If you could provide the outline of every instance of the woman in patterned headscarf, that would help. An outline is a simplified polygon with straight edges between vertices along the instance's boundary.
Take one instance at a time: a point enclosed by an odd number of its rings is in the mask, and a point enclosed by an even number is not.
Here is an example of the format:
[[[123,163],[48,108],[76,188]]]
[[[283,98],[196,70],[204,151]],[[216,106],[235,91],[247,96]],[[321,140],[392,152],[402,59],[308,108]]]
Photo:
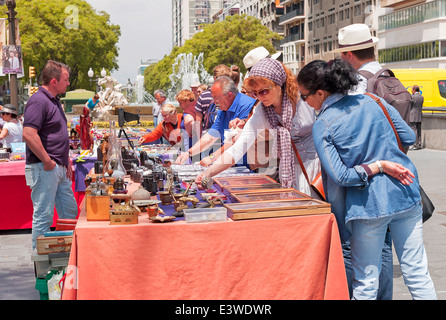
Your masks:
[[[303,174],[294,152],[291,139],[293,140],[308,174],[308,178],[312,181],[320,171],[320,165],[313,142],[312,133],[312,126],[315,120],[315,113],[306,103],[299,101],[297,84],[296,79],[291,72],[278,61],[270,58],[266,58],[259,61],[251,70],[248,77],[244,82],[244,86],[251,95],[262,102],[254,111],[234,145],[230,148],[210,167],[198,177],[197,183],[206,177],[212,177],[236,163],[253,145],[263,130],[268,129],[270,138],[268,159],[262,158],[272,166],[279,161],[279,176],[282,187],[287,188],[293,187],[307,194],[316,197]]]

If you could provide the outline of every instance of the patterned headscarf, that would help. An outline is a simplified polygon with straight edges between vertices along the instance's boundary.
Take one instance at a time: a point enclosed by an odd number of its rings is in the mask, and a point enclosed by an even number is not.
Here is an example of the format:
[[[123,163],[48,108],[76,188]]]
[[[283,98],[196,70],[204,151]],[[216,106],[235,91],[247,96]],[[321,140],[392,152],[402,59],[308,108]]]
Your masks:
[[[291,133],[293,113],[293,107],[291,102],[284,87],[287,77],[285,70],[280,62],[274,59],[268,58],[264,58],[254,65],[249,73],[249,77],[258,76],[266,78],[271,80],[281,88],[283,93],[281,121],[283,125],[279,125],[279,121],[275,112],[273,106],[263,106],[263,109],[272,128],[277,130],[278,140],[277,149],[273,151],[273,156],[280,159],[280,164],[282,179],[281,178],[282,187],[288,188],[293,187],[295,180],[295,172],[294,159],[291,141]]]

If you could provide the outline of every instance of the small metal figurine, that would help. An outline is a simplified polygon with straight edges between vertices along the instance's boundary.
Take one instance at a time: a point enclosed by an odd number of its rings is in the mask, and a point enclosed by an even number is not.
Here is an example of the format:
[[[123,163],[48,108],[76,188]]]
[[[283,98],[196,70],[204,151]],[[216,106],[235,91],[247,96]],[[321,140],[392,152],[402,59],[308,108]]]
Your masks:
[[[118,194],[127,194],[128,190],[125,189],[125,183],[123,178],[117,178],[115,182],[113,184],[113,189],[114,187],[113,193]]]

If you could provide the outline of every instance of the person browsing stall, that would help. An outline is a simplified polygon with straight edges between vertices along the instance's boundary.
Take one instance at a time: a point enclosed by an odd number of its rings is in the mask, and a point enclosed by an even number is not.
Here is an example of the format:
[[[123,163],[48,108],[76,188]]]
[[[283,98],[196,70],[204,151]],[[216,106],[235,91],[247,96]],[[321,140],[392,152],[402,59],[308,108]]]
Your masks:
[[[245,154],[254,144],[257,139],[262,139],[262,135],[265,130],[270,134],[269,143],[271,150],[270,165],[277,163],[279,158],[279,177],[283,187],[288,188],[293,187],[304,193],[314,195],[299,165],[291,141],[295,143],[311,181],[316,177],[320,170],[319,162],[314,145],[311,131],[315,116],[314,111],[307,105],[298,101],[298,87],[295,77],[288,68],[284,67],[282,63],[272,58],[264,58],[252,67],[248,78],[244,80],[244,85],[261,103],[254,110],[253,114],[244,126],[243,130],[235,143],[227,150],[205,171],[197,177],[197,182],[212,177],[228,168]],[[266,155],[256,155],[260,157]]]
[[[436,299],[436,292],[428,270],[426,251],[423,242],[422,210],[420,200],[419,183],[416,168],[404,152],[400,150],[392,127],[378,103],[372,98],[366,95],[348,95],[349,91],[358,84],[357,73],[349,64],[339,59],[328,62],[318,60],[310,62],[298,74],[298,81],[301,98],[319,113],[312,129],[315,144],[321,163],[325,194],[337,221],[342,242],[348,240],[351,244],[351,263],[353,270],[352,299],[377,299],[382,252],[387,231],[389,228],[405,281],[413,299]],[[413,144],[416,136],[397,111],[383,99],[380,99],[391,118],[404,147]]]
[[[202,136],[200,140],[193,145],[187,152],[182,152],[178,157],[175,164],[181,164],[191,157],[209,148],[220,139],[219,145],[217,149],[219,149],[225,139],[225,131],[229,130],[229,122],[235,118],[246,119],[248,116],[256,100],[240,93],[239,92],[234,82],[230,77],[224,76],[220,76],[214,83],[211,90],[214,102],[220,109],[218,112],[214,123],[207,133]]]
[[[151,132],[145,135],[139,139],[139,144],[149,143],[157,140],[163,137],[167,141],[173,146],[181,146],[182,140],[181,124],[183,123],[183,114],[176,111],[176,107],[169,103],[165,103],[161,108],[160,113],[164,120],[159,123],[155,129]]]

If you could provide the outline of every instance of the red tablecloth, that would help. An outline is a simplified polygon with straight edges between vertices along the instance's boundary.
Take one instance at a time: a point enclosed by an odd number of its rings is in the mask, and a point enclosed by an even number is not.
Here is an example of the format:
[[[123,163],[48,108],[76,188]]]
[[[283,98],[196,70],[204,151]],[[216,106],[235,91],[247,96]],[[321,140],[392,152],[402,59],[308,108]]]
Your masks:
[[[337,225],[332,214],[235,221],[193,224],[180,221],[165,223],[152,223],[145,212],[140,216],[138,224],[123,226],[111,225],[107,222],[87,221],[84,210],[82,210],[75,230],[68,271],[62,299],[164,299],[201,299],[210,300],[219,299],[349,299],[344,265]]]
[[[31,199],[31,189],[26,185],[25,174],[25,161],[11,161],[4,163],[0,163],[0,193],[2,201],[0,208],[0,230],[27,229],[32,228],[32,223],[33,207]],[[75,192],[75,196],[79,207],[84,197],[84,192]],[[57,219],[57,212],[54,216],[54,223]],[[74,181],[73,183],[73,191],[74,189]]]

